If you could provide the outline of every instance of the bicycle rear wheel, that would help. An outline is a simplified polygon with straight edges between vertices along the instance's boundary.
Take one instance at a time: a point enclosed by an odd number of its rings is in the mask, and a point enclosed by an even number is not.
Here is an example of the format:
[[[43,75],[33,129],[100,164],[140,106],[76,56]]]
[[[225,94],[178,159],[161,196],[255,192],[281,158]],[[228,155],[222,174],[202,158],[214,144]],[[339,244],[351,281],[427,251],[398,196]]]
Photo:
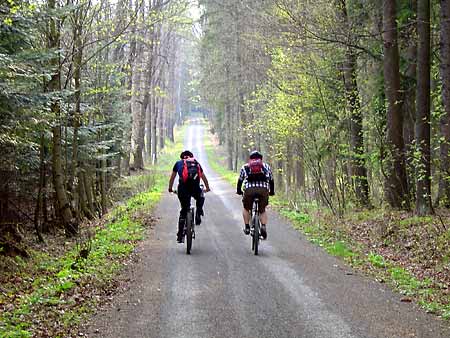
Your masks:
[[[186,245],[187,243],[186,252],[187,254],[191,254],[190,253],[192,246],[193,231],[194,217],[194,210],[195,209],[191,208],[190,212],[188,212],[186,220]]]
[[[258,251],[260,234],[260,228],[259,215],[256,213],[253,219],[253,229],[252,244],[252,248],[253,250],[255,255],[258,255]]]

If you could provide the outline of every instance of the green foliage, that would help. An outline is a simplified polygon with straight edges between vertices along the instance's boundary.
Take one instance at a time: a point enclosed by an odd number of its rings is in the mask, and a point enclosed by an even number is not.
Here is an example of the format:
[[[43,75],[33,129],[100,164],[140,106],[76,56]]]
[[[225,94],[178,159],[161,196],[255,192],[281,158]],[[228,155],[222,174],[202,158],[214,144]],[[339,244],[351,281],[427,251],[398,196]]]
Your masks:
[[[404,227],[408,227],[414,225],[426,224],[433,223],[433,221],[432,217],[428,216],[413,216],[408,218],[407,218],[400,221],[399,224],[400,226]]]
[[[344,258],[349,257],[351,257],[355,254],[348,248],[347,244],[341,241],[337,241],[333,243],[326,246],[326,251],[332,255],[335,256]]]
[[[378,268],[382,268],[386,267],[386,263],[384,257],[378,254],[376,254],[372,252],[371,251],[368,255],[368,260],[374,267]]]
[[[420,289],[429,285],[428,281],[421,282],[411,275],[408,271],[403,268],[397,267],[393,267],[387,270],[390,275],[391,275],[392,281],[397,288],[398,288],[400,292],[408,296],[415,295]]]
[[[312,221],[311,216],[308,215],[297,211],[286,209],[280,209],[280,214],[289,219],[297,223],[302,224],[308,224]]]

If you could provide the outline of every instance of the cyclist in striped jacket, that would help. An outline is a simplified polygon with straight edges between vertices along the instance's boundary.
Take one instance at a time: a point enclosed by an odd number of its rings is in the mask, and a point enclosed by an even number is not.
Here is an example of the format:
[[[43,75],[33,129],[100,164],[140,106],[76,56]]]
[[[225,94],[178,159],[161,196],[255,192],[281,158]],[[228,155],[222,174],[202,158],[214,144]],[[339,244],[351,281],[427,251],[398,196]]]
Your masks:
[[[253,200],[256,196],[259,197],[259,203],[258,207],[260,212],[261,228],[261,234],[264,240],[267,238],[266,223],[267,225],[267,215],[265,209],[268,204],[269,196],[274,196],[274,182],[272,172],[270,166],[262,161],[263,157],[261,153],[255,150],[250,153],[249,162],[242,166],[237,183],[237,194],[243,195],[243,206],[244,232],[247,236],[250,232],[250,211],[252,208]]]

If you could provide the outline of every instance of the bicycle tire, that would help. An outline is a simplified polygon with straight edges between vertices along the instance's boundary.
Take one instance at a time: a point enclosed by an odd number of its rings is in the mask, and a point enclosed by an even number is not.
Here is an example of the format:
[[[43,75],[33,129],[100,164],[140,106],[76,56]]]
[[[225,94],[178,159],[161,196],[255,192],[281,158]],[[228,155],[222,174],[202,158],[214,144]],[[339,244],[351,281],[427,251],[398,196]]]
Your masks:
[[[194,222],[193,216],[194,212],[193,213],[193,208],[191,208],[190,212],[188,212],[186,220],[186,253],[189,255],[192,247],[193,230]]]
[[[254,230],[253,234],[254,246],[254,254],[257,255],[258,255],[259,242],[260,234],[260,227],[259,216],[260,215],[256,214],[254,220]]]
[[[256,250],[255,249],[255,244],[254,227],[255,218],[253,215],[252,220],[252,226],[250,232],[251,230],[251,233],[252,251]]]

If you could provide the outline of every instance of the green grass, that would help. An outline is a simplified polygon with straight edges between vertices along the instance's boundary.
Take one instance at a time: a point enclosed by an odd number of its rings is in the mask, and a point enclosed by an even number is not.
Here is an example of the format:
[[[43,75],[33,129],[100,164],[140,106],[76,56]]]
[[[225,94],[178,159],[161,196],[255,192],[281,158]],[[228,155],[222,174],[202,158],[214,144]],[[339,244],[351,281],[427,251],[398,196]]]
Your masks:
[[[368,260],[372,265],[373,266],[377,268],[385,268],[387,264],[383,256],[370,252],[368,256],[367,257]]]
[[[428,224],[433,222],[433,218],[429,216],[413,216],[400,221],[399,220],[399,225],[403,227],[408,227],[412,225]]]
[[[73,297],[78,291],[79,286],[91,283],[107,286],[121,268],[121,261],[131,254],[138,242],[144,238],[145,227],[132,217],[139,211],[150,212],[159,200],[162,193],[166,188],[172,165],[182,150],[182,141],[173,144],[168,143],[157,166],[149,167],[145,175],[129,177],[120,182],[116,188],[120,194],[120,189],[126,190],[125,195],[130,191],[134,192],[140,187],[146,190],[136,194],[123,204],[114,208],[107,216],[107,222],[101,227],[96,228],[91,243],[91,249],[86,259],[80,258],[79,253],[80,247],[74,245],[61,257],[56,259],[48,254],[40,252],[32,252],[32,260],[36,265],[37,275],[28,277],[33,279],[31,286],[32,290],[28,293],[24,293],[14,304],[14,310],[2,313],[0,317],[0,337],[30,337],[34,335],[32,321],[37,311],[43,311],[41,319],[45,319],[47,308],[53,320],[57,320],[66,330],[78,322],[95,307],[95,300],[80,302],[74,302]],[[17,264],[25,267],[27,262],[16,256]],[[184,128],[178,132],[178,139],[183,140]],[[12,298],[15,290],[11,289],[7,294]]]
[[[209,134],[205,132],[204,142],[204,146],[207,154],[208,162],[212,169],[233,186],[237,184],[238,175],[240,175],[232,170],[227,169],[226,164],[226,158],[218,154],[212,142]]]

